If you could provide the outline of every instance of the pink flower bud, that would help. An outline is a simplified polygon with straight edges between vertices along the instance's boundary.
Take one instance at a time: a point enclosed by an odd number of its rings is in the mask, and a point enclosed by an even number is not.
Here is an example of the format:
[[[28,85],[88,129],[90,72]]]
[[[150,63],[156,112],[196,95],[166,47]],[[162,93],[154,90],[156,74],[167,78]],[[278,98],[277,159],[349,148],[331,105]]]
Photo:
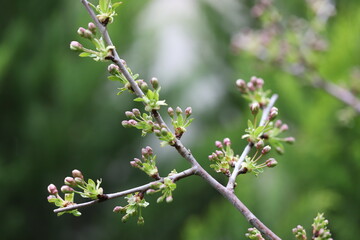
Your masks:
[[[169,203],[173,201],[173,197],[171,196],[167,196],[166,198],[166,202]]]
[[[293,137],[288,137],[283,140],[287,143],[290,143],[291,144],[295,142],[295,138]]]
[[[173,108],[169,107],[167,111],[170,117],[172,118],[174,116],[174,112]]]
[[[64,179],[64,183],[69,186],[76,186],[76,183],[74,178],[72,177],[67,177]]]
[[[220,149],[224,148],[223,147],[222,143],[220,141],[216,141],[215,144],[216,147]]]
[[[66,193],[73,193],[74,191],[74,189],[67,185],[63,185],[61,188],[61,192]]]
[[[115,206],[117,207],[114,207],[113,211],[114,213],[118,213],[122,211],[124,208],[120,206]]]
[[[134,113],[130,111],[126,111],[125,113],[126,117],[130,118],[131,119],[135,118],[135,117]]]
[[[250,104],[250,109],[253,115],[257,115],[258,111],[259,113],[260,106],[258,102],[253,102],[255,103]]]
[[[47,189],[50,194],[52,195],[56,195],[58,192],[58,191],[55,185],[54,184],[50,184]]]
[[[78,178],[76,177],[83,179],[84,178],[82,173],[80,173],[82,172],[76,169],[75,168],[72,172],[72,176],[75,178]]]
[[[268,158],[270,159],[266,160],[265,165],[266,163],[266,166],[270,168],[274,167],[279,163],[273,158]]]
[[[188,117],[192,114],[192,108],[191,107],[187,107],[185,110],[185,114],[187,118]]]
[[[264,147],[264,143],[263,140],[260,140],[256,143],[255,144],[256,149],[260,149]]]
[[[240,79],[236,80],[236,85],[240,91],[240,92],[245,93],[247,90],[246,82],[244,80]]]
[[[264,155],[268,153],[269,151],[270,153],[271,147],[268,145],[266,146],[262,149],[261,154]]]
[[[275,127],[278,128],[280,128],[282,125],[282,121],[281,120],[277,120],[275,123]]]
[[[110,64],[108,67],[108,72],[113,75],[117,74],[121,71],[120,70],[118,66],[114,64]]]
[[[132,111],[136,117],[139,117],[141,114],[139,109],[135,108],[133,109],[132,110]]]
[[[229,138],[225,138],[223,141],[224,145],[226,146],[230,146],[231,144],[231,142]]]
[[[88,24],[88,28],[94,35],[96,32],[96,26],[93,22],[89,22]]]
[[[274,119],[275,119],[278,114],[278,108],[274,107],[272,107],[269,114],[269,119],[270,121]]]
[[[283,124],[282,126],[281,124],[280,130],[283,131],[287,131],[288,129],[288,125],[287,124]]]
[[[80,43],[76,41],[72,41],[70,44],[70,49],[75,51],[82,50],[83,48],[82,44],[80,44]]]
[[[183,114],[182,113],[182,109],[180,107],[176,107],[176,109],[175,110],[177,115]]]

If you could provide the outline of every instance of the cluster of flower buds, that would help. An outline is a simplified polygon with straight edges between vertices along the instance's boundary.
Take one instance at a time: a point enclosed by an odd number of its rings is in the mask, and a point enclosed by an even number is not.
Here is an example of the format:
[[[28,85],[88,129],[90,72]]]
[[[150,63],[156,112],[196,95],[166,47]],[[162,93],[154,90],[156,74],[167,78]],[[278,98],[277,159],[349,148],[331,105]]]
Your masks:
[[[192,109],[191,107],[187,107],[184,112],[184,116],[183,114],[183,110],[179,107],[176,107],[175,112],[173,108],[169,107],[167,111],[169,113],[168,114],[172,120],[172,124],[174,128],[175,132],[175,135],[177,139],[180,139],[185,132],[186,132],[186,128],[190,125],[193,120],[193,118],[189,119],[192,113]]]
[[[298,227],[292,229],[292,231],[295,236],[297,240],[307,240],[306,232],[304,228],[300,225],[296,226]]]
[[[324,218],[323,214],[318,214],[316,218],[315,217],[314,222],[312,225],[313,229],[312,233],[313,235],[312,239],[327,240],[332,240],[330,231],[328,228],[327,230],[328,220]]]
[[[88,179],[88,182],[85,182],[83,175],[80,171],[76,169],[72,171],[72,177],[65,177],[64,184],[61,188],[61,190],[64,194],[64,199],[61,198],[55,185],[51,183],[48,187],[48,191],[50,194],[48,201],[55,204],[58,207],[62,208],[74,204],[74,194],[76,193],[80,195],[84,198],[97,199],[101,199],[105,197],[103,194],[103,190],[100,186],[102,180],[97,180],[97,185],[92,179]],[[58,215],[62,215],[64,213],[70,213],[76,216],[80,216],[82,214],[76,210],[67,211],[58,213]],[[82,191],[75,191],[74,188],[78,188]]]
[[[269,91],[265,91],[263,90],[264,80],[260,78],[253,76],[247,84],[244,80],[240,79],[239,78],[236,82],[237,89],[244,95],[242,96],[251,102],[250,107],[251,112],[255,115],[256,115],[261,107],[261,109],[263,108],[267,105],[269,101],[268,97]]]
[[[268,159],[264,162],[260,164],[258,164],[259,160],[265,155],[269,153],[271,151],[271,147],[268,145],[264,146],[264,144],[263,140],[259,140],[254,146],[256,147],[257,151],[251,159],[248,155],[245,159],[241,166],[239,173],[243,174],[248,172],[252,172],[256,175],[263,172],[263,168],[267,167],[271,168],[275,167],[278,163],[277,162],[274,158],[270,158]]]
[[[158,171],[158,169],[156,166],[156,155],[153,154],[153,151],[151,147],[147,146],[147,147],[141,149],[142,155],[142,160],[138,159],[139,158],[134,158],[134,160],[130,162],[131,166],[138,168],[143,171],[149,176],[157,180],[161,179],[160,178]]]
[[[90,57],[94,59],[96,61],[103,61],[111,59],[113,55],[114,46],[107,46],[102,38],[96,38],[96,27],[94,23],[90,22],[87,29],[80,27],[77,31],[78,35],[86,39],[90,40],[93,44],[96,50],[89,49],[85,48],[82,44],[76,41],[72,41],[70,44],[70,49],[76,51],[80,51],[82,52],[78,55],[81,57]]]
[[[282,143],[287,143],[291,144],[295,142],[295,138],[293,137],[279,137],[279,135],[287,131],[288,129],[288,125],[284,123],[280,120],[277,120],[273,123],[269,124],[271,127],[271,129],[262,135],[262,138],[267,141],[274,146],[276,151],[281,154],[284,152],[284,147]],[[271,113],[271,112],[270,112],[269,117],[270,119]]]
[[[248,231],[249,232],[245,234],[246,237],[252,240],[265,240],[262,236],[260,232],[255,228],[249,228]]]
[[[141,214],[141,208],[146,208],[149,204],[149,203],[145,201],[143,192],[138,192],[133,195],[134,194],[130,194],[125,197],[125,199],[127,199],[128,204],[124,207],[120,206],[116,206],[113,210],[113,212],[118,213],[125,213],[125,214],[122,218],[122,222],[126,222],[131,216],[138,215],[138,219],[137,224],[142,225],[144,224],[144,219]]]
[[[210,155],[208,157],[211,162],[213,162],[214,163],[209,166],[212,168],[217,172],[221,172],[227,176],[231,176],[230,168],[235,166],[235,164],[238,160],[239,156],[238,155],[234,155],[234,151],[231,147],[231,140],[228,138],[224,138],[223,142],[217,141],[215,141],[215,145],[218,149]]]
[[[99,21],[102,25],[107,26],[107,24],[112,23],[115,16],[117,16],[115,9],[123,3],[121,2],[112,3],[111,0],[99,0],[99,5],[96,6],[91,3],[87,3],[98,13],[96,16]]]
[[[158,192],[161,191],[162,195],[157,199],[157,203],[163,202],[164,200],[168,203],[172,202],[173,200],[172,192],[176,189],[176,185],[173,180],[172,181],[169,177],[165,177],[163,183],[159,182],[156,182],[151,185],[151,189],[150,187],[146,192],[148,194],[153,194]],[[170,173],[169,176],[171,175]]]
[[[134,93],[134,90],[123,73],[120,69],[118,65],[111,63],[108,67],[108,72],[112,75],[108,76],[108,78],[109,80],[114,81],[118,81],[124,85],[124,87],[120,88],[119,89],[118,95],[119,95],[126,90],[127,90],[131,93]],[[125,61],[126,60],[121,59],[120,60],[122,64],[130,75],[137,83],[139,87],[142,82],[144,82],[143,80],[139,81],[137,79],[139,76],[139,74],[133,74],[132,70],[128,67]]]

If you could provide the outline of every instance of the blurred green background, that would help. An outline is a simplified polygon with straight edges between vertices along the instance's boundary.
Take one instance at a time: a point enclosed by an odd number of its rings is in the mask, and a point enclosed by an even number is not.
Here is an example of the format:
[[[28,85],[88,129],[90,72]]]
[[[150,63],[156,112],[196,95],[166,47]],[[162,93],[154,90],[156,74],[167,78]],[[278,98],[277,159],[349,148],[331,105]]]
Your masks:
[[[164,175],[175,168],[180,172],[189,166],[172,148],[161,148],[153,135],[142,139],[138,130],[122,128],[121,121],[125,118],[124,111],[142,106],[133,102],[127,94],[116,96],[118,84],[106,79],[107,64],[80,58],[68,48],[71,40],[80,40],[76,33],[78,26],[86,26],[90,19],[79,1],[9,1],[3,2],[0,27],[0,173],[1,239],[161,239],[245,239],[244,234],[249,225],[231,205],[198,177],[190,177],[179,182],[172,204],[156,204],[156,197],[149,197],[150,206],[144,211],[145,226],[137,226],[134,219],[125,224],[121,222],[121,216],[111,212],[114,206],[125,204],[123,199],[113,200],[82,210],[82,217],[67,216],[57,217],[52,211],[54,207],[46,202],[48,183],[62,186],[63,178],[76,168],[82,170],[86,178],[101,179],[106,193],[124,190],[150,181],[146,176],[130,166],[129,161],[140,156],[140,148],[151,144],[158,158],[160,172]],[[193,107],[194,122],[182,139],[204,168],[209,169],[207,157],[214,149],[214,141],[229,137],[239,154],[246,143],[241,137],[248,117],[247,105],[234,88],[234,81],[238,78],[248,79],[253,75],[265,78],[266,86],[280,95],[277,105],[280,110],[280,118],[290,126],[290,132],[297,140],[296,144],[287,147],[284,156],[275,156],[281,164],[257,177],[247,175],[239,177],[237,190],[239,198],[266,224],[283,239],[293,239],[291,229],[301,223],[310,233],[310,225],[317,212],[324,212],[329,220],[334,239],[356,239],[360,234],[360,176],[360,118],[342,103],[320,90],[309,87],[280,69],[261,62],[245,54],[234,54],[230,48],[231,37],[252,23],[249,12],[252,1],[223,0],[174,1],[166,0],[142,1],[125,1],[109,30],[118,51],[132,69],[146,79],[156,76],[162,85],[162,95],[170,106]],[[330,20],[326,33],[330,46],[329,51],[318,56],[318,67],[323,77],[347,87],[360,85],[359,74],[351,79],[349,73],[360,64],[360,5],[358,0],[336,1],[337,15]],[[290,1],[278,0],[277,4],[284,15],[306,16],[304,1]],[[222,183],[227,179],[216,176]]]

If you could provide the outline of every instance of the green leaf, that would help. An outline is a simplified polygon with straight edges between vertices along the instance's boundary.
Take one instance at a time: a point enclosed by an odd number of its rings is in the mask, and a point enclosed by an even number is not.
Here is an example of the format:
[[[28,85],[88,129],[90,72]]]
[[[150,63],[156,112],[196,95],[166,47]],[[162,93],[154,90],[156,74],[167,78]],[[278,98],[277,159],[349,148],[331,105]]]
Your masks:
[[[144,102],[145,101],[144,98],[140,97],[136,98],[133,100],[136,102]]]
[[[113,4],[112,3],[112,8],[115,9],[123,3],[121,2],[117,2]]]
[[[248,122],[248,127],[249,129],[253,129],[254,128],[253,124],[249,119]]]
[[[108,76],[108,79],[112,81],[121,81],[121,78],[118,77],[114,75],[110,75],[112,76]]]
[[[86,52],[83,52],[78,55],[81,57],[91,57],[96,56],[94,54]]]

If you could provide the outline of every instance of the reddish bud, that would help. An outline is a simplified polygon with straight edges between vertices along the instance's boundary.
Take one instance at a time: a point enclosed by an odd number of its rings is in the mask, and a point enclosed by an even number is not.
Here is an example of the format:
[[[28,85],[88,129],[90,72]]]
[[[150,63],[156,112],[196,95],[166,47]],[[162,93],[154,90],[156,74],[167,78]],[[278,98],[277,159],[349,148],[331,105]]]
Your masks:
[[[177,115],[183,114],[182,113],[182,109],[180,107],[176,107],[176,111],[175,109]]]
[[[108,72],[113,75],[117,74],[121,71],[120,70],[118,66],[114,64],[110,64],[108,67]]]
[[[134,113],[130,111],[126,111],[125,113],[126,117],[127,117],[131,119],[135,118],[135,114]]]
[[[120,206],[115,206],[117,207],[114,207],[113,211],[114,213],[118,213],[122,211],[124,208]]]
[[[63,185],[61,188],[61,192],[66,193],[73,193],[74,191],[74,189],[67,185]]]
[[[140,109],[135,108],[133,109],[132,110],[133,114],[137,117],[139,117],[141,114],[139,110]]]
[[[188,117],[192,114],[192,108],[191,107],[187,107],[185,110],[185,114],[187,118]]]
[[[283,140],[287,143],[290,143],[291,144],[295,142],[295,138],[293,137],[288,137]]]
[[[172,118],[174,116],[174,112],[173,108],[169,107],[167,111],[170,117]]]
[[[83,49],[83,45],[76,41],[72,41],[70,44],[70,49],[76,51],[81,50]]]
[[[266,146],[262,149],[261,154],[264,155],[268,153],[269,151],[270,153],[271,147],[268,145]]]
[[[268,158],[270,159],[266,160],[265,165],[266,163],[266,166],[270,168],[274,167],[279,163],[273,158]]]
[[[76,177],[83,179],[84,178],[82,173],[80,173],[82,172],[76,169],[75,168],[72,172],[72,176],[75,178],[78,178]]]
[[[64,179],[64,183],[69,186],[76,186],[76,183],[74,178],[72,177],[67,177]]]
[[[269,119],[270,121],[274,119],[275,119],[278,114],[278,108],[274,107],[272,107],[269,114]]]
[[[256,143],[255,144],[256,149],[260,149],[264,147],[264,143],[263,140],[260,140]]]
[[[215,144],[216,147],[220,149],[224,147],[223,146],[221,142],[220,141],[216,141]]]
[[[250,104],[250,109],[253,115],[257,115],[259,111],[260,107],[260,106],[258,102],[253,102],[255,103]]]
[[[50,194],[52,195],[56,195],[58,192],[58,191],[55,185],[54,184],[50,184],[47,189]]]
[[[224,145],[226,146],[230,146],[231,144],[231,142],[229,138],[225,138],[223,141]]]
[[[240,79],[239,78],[236,82],[236,85],[240,91],[240,92],[245,93],[247,90],[246,82],[244,80]]]
[[[283,124],[282,126],[281,124],[280,130],[283,131],[287,131],[288,129],[288,125],[287,124]]]
[[[94,23],[93,22],[89,22],[88,24],[88,28],[94,35],[96,32],[96,27]]]

